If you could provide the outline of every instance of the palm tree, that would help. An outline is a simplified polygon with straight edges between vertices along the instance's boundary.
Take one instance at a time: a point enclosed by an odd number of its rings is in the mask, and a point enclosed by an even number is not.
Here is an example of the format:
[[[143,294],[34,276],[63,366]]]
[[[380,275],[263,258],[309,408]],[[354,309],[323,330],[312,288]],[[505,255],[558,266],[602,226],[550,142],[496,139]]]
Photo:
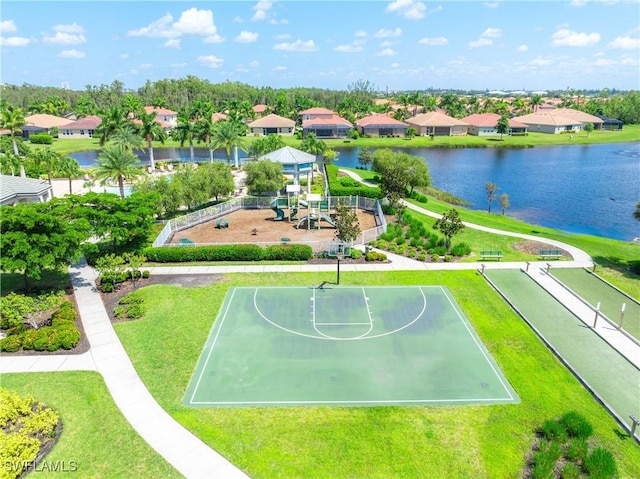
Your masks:
[[[177,126],[172,132],[172,138],[180,143],[180,147],[183,147],[185,142],[189,142],[190,153],[190,157],[192,164],[194,161],[194,150],[193,141],[196,135],[195,125],[191,120],[190,116],[187,111],[183,109],[179,113],[177,119]]]
[[[127,124],[122,126],[111,136],[110,143],[120,145],[125,149],[133,151],[144,149],[144,139],[139,135],[134,126],[130,124]]]
[[[67,156],[61,158],[57,163],[55,168],[55,172],[63,176],[68,179],[69,183],[69,194],[72,194],[72,179],[77,177],[81,175],[82,171],[77,161],[73,158]]]
[[[117,106],[112,106],[105,114],[101,115],[102,122],[96,127],[95,134],[100,137],[100,146],[104,145],[122,126],[128,123],[124,110]]]
[[[127,94],[121,99],[121,104],[123,111],[125,117],[132,117],[138,114],[143,108],[143,103],[142,99],[132,94]]]
[[[222,148],[226,151],[227,157],[227,161],[231,164],[231,149],[237,146],[244,150],[244,139],[241,132],[238,127],[234,122],[222,120],[215,123],[213,130],[211,139],[213,148],[215,149]]]
[[[137,129],[147,143],[147,147],[149,152],[149,165],[152,170],[155,170],[155,165],[152,140],[159,140],[163,145],[167,135],[165,131],[155,118],[156,116],[155,110],[149,113],[140,112],[137,117],[140,122]]]
[[[27,157],[38,167],[44,167],[46,170],[49,184],[52,184],[51,178],[52,172],[57,166],[60,161],[61,157],[59,154],[53,151],[49,148],[41,148],[32,150]]]
[[[15,136],[16,133],[22,133],[21,126],[24,126],[26,123],[24,111],[20,108],[17,108],[10,105],[0,111],[0,128],[9,130],[10,131],[14,155],[19,156],[19,152]]]
[[[214,133],[215,128],[215,124],[210,117],[208,118],[203,118],[196,122],[195,127],[196,131],[195,135],[198,143],[204,142],[209,150],[210,163],[213,163],[213,150],[212,137]]]
[[[17,172],[23,171],[24,159],[12,153],[6,153],[4,154],[0,154],[0,172],[3,174],[9,174],[14,177]]]
[[[143,174],[139,167],[137,167],[138,157],[131,151],[118,144],[107,144],[99,155],[95,172],[95,178],[104,182],[111,180],[117,180],[121,197],[124,198],[124,180],[132,180],[139,177]]]
[[[530,106],[533,112],[535,112],[537,106],[541,106],[543,104],[543,100],[541,96],[542,95],[536,94],[531,97],[531,98],[529,102],[529,106]]]

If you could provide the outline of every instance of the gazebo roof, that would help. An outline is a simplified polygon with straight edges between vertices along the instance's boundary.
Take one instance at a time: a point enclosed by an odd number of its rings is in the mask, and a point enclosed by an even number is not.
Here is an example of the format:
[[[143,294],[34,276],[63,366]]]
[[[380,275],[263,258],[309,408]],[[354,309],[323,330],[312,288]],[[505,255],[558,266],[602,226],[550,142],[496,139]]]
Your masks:
[[[316,156],[288,146],[284,147],[259,157],[258,160],[268,159],[273,162],[277,162],[285,165],[306,164],[316,162]]]

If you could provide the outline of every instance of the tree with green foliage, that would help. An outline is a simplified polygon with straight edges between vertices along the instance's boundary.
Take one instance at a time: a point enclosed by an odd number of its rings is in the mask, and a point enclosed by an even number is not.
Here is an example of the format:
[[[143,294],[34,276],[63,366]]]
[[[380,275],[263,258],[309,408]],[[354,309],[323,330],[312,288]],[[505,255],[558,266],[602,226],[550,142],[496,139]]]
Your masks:
[[[118,184],[121,198],[124,198],[124,182],[136,179],[143,175],[143,173],[137,164],[139,159],[132,151],[125,149],[122,145],[112,144],[107,144],[99,155],[96,163],[95,178],[103,181],[115,180]]]
[[[440,231],[445,237],[445,245],[448,253],[450,250],[452,237],[459,233],[465,227],[460,218],[458,212],[454,207],[443,214],[434,224],[433,228]]]
[[[24,158],[23,158],[12,153],[0,153],[0,173],[8,175],[14,176],[21,171],[21,169],[24,165]]]
[[[361,147],[358,153],[358,161],[364,169],[368,169],[370,164],[373,162],[373,151],[368,147]]]
[[[95,128],[95,136],[99,136],[99,142],[101,146],[105,145],[118,130],[129,123],[125,113],[119,105],[113,105],[101,116],[102,122]]]
[[[272,133],[264,137],[261,137],[253,141],[249,148],[249,155],[256,159],[273,151],[275,151],[286,146],[286,145],[281,135]]]
[[[142,150],[145,144],[143,139],[135,128],[133,124],[129,123],[120,126],[111,137],[109,141],[110,144],[123,146],[122,147],[127,150],[134,151]]]
[[[188,143],[190,151],[190,159],[192,163],[195,161],[194,147],[193,143],[197,136],[197,130],[195,124],[192,120],[187,110],[183,109],[178,113],[177,120],[177,126],[171,133],[172,139],[179,142],[181,148],[186,143]]]
[[[422,157],[414,155],[405,155],[403,154],[400,160],[405,165],[408,170],[409,177],[409,181],[408,185],[410,189],[409,194],[412,195],[414,191],[415,187],[420,187],[425,188],[431,185],[431,178],[428,165]]]
[[[586,133],[587,133],[587,137],[589,137],[589,135],[594,129],[594,124],[590,122],[587,122],[584,126],[583,128]]]
[[[166,132],[156,119],[156,112],[154,111],[147,113],[143,110],[136,115],[139,122],[137,126],[139,134],[143,137],[146,142],[149,155],[149,165],[152,170],[155,170],[155,163],[153,145],[153,140],[160,141],[163,145],[167,137]]]
[[[3,129],[9,130],[13,149],[14,155],[19,156],[20,154],[15,137],[16,134],[22,133],[21,127],[26,124],[25,116],[24,112],[21,108],[17,108],[9,104],[0,111],[0,128]]]
[[[280,190],[284,186],[284,182],[282,174],[282,164],[267,159],[263,160],[247,163],[244,168],[247,174],[246,183],[249,193],[256,195],[261,195],[266,193]]]
[[[488,204],[488,213],[492,212],[491,211],[491,207],[492,203],[496,198],[496,196],[495,192],[499,189],[497,185],[491,182],[485,182],[485,188],[486,196]]]
[[[62,176],[68,179],[69,190],[69,194],[72,194],[72,179],[78,177],[82,174],[82,170],[77,162],[74,158],[67,156],[64,157],[60,158],[55,167],[54,173]]]
[[[6,273],[21,273],[24,277],[25,290],[29,291],[29,279],[41,279],[43,270],[58,268],[78,259],[81,254],[81,245],[90,235],[89,223],[82,218],[71,219],[68,208],[63,203],[55,199],[47,203],[28,203],[0,207],[0,215],[2,219],[0,226],[0,269]]]
[[[216,162],[203,165],[196,170],[197,174],[203,176],[203,180],[208,197],[218,200],[222,197],[227,196],[234,191],[234,180],[232,170],[230,165],[219,162]]]
[[[188,164],[178,169],[172,176],[171,183],[171,189],[176,191],[182,205],[187,207],[188,211],[192,211],[196,207],[208,201],[210,197],[207,190],[209,185],[206,182],[204,175],[199,172],[200,168],[195,170]]]
[[[507,193],[504,193],[500,195],[500,202],[502,210],[502,214],[504,217],[506,209],[510,206],[510,204],[509,197]]]
[[[408,127],[405,133],[405,137],[409,139],[413,139],[417,134],[417,130],[413,127]]]
[[[349,243],[357,239],[361,231],[356,209],[352,208],[348,201],[341,199],[336,206],[336,215],[335,219],[337,232],[336,233],[336,238],[342,242]]]
[[[37,168],[42,168],[46,171],[49,184],[52,184],[51,178],[52,176],[52,172],[57,168],[62,156],[48,147],[43,147],[45,148],[32,149],[27,156],[27,161]]]
[[[227,162],[231,165],[231,152],[236,146],[244,150],[245,140],[242,135],[242,131],[238,128],[237,124],[231,121],[222,120],[215,123],[211,140],[214,149],[224,149],[227,157]]]
[[[507,114],[503,114],[498,120],[496,126],[496,131],[500,134],[500,138],[501,142],[503,140],[503,136],[504,134],[508,134],[509,130],[509,119]]]

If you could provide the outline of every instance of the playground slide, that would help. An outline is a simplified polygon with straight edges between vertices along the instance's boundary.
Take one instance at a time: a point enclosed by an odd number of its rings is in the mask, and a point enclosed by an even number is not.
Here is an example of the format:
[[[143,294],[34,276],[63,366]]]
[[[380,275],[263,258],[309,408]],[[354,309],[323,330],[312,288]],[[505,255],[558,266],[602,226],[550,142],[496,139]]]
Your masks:
[[[329,223],[332,227],[337,227],[336,222],[330,217],[326,215],[321,215],[319,220],[323,220]],[[308,221],[308,215],[304,215],[298,222],[295,229],[299,229],[301,224],[302,224],[306,221]],[[311,220],[314,221],[318,221],[316,220]]]
[[[277,203],[277,199],[276,199],[272,201],[270,205],[271,209],[275,212],[277,216],[274,219],[274,221],[280,221],[284,220],[285,216],[284,210],[278,208]]]

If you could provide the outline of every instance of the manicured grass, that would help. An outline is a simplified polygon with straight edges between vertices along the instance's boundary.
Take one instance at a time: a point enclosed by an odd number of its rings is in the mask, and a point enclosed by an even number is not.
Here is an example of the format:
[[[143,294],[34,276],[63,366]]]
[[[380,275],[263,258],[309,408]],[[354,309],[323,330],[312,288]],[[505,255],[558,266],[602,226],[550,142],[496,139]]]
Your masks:
[[[64,267],[56,270],[43,270],[41,280],[29,279],[29,285],[30,291],[42,291],[46,292],[64,290],[70,288],[71,284],[71,280],[68,272],[68,268]],[[0,291],[2,295],[8,294],[9,292],[16,291],[24,292],[25,283],[24,279],[24,275],[16,273],[3,273],[0,276]]]
[[[349,477],[383,478],[394,477],[479,477],[519,478],[537,427],[550,417],[558,417],[571,408],[584,415],[594,426],[596,441],[614,452],[622,477],[640,477],[640,449],[629,439],[625,439],[616,423],[544,346],[534,334],[476,272],[411,272],[342,273],[341,285],[394,285],[441,284],[448,287],[522,400],[519,405],[454,407],[397,407],[341,408],[337,407],[192,409],[181,406],[181,400],[202,348],[229,286],[316,285],[324,280],[335,281],[335,273],[263,274],[228,275],[220,282],[206,287],[188,288],[156,285],[139,290],[149,304],[148,313],[142,320],[116,324],[116,330],[141,377],[154,396],[166,410],[203,440],[255,478],[302,477],[308,478]]]
[[[161,478],[182,477],[179,473],[160,456],[136,433],[117,408],[99,374],[94,372],[53,372],[39,373],[2,374],[2,387],[17,391],[22,395],[29,394],[59,412],[63,425],[63,430],[58,442],[46,457],[46,461],[59,461],[69,468],[70,461],[75,461],[77,468],[76,474],[70,475],[85,478],[119,478],[136,477]],[[28,477],[61,477],[60,472],[45,471],[32,474]]]

